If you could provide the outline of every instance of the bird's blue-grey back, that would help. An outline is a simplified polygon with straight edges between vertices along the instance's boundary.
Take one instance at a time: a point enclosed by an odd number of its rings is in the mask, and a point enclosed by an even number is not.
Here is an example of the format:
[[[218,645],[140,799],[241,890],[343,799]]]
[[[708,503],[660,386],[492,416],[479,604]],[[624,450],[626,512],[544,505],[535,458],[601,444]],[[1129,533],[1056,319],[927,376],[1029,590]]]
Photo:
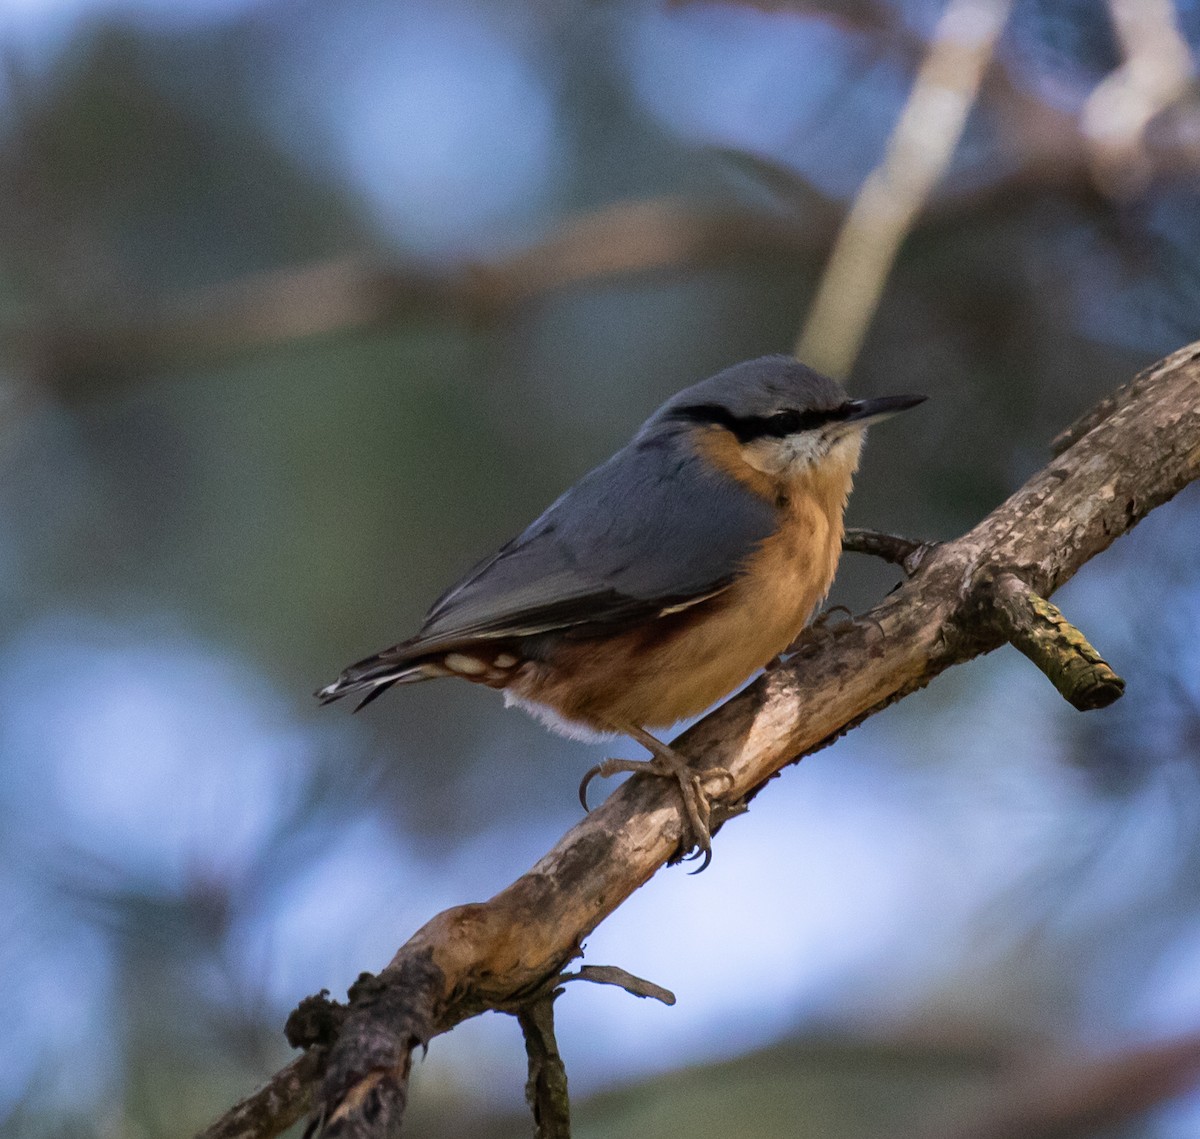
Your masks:
[[[573,486],[525,531],[448,592],[432,608],[412,649],[432,649],[476,636],[525,635],[573,625],[633,619],[660,608],[710,594],[730,583],[759,544],[773,532],[776,520],[773,506],[703,458],[695,443],[695,424],[672,415],[673,409],[718,400],[735,415],[764,415],[780,406],[836,406],[845,398],[839,386],[783,356],[742,364],[681,392],[650,418],[632,442]]]

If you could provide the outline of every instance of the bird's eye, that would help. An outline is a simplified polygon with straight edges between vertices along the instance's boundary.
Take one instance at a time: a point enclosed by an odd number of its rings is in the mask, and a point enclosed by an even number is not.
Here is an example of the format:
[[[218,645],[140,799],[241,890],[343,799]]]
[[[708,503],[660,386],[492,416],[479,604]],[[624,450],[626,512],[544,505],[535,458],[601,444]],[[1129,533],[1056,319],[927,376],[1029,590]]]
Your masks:
[[[801,428],[801,413],[795,410],[785,410],[769,417],[770,433],[781,437],[795,433]]]

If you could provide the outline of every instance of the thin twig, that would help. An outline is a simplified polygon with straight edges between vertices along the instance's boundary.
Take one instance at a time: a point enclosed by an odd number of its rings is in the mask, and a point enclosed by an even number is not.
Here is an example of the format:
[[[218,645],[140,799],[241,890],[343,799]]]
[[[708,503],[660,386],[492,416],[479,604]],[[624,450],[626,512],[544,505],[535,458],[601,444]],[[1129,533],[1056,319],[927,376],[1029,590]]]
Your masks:
[[[648,998],[655,999],[668,1006],[673,1006],[676,1002],[676,996],[669,990],[648,980],[636,976],[619,967],[613,966],[583,965],[577,972],[560,974],[559,982],[583,981],[620,987],[630,994],[643,999]]]

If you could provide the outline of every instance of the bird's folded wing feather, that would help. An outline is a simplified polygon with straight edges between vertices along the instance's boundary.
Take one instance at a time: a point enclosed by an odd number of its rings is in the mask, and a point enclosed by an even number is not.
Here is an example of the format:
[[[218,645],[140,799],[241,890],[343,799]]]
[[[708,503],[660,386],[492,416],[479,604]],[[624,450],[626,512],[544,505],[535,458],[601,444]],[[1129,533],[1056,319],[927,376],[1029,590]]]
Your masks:
[[[525,531],[474,570],[433,605],[418,636],[403,646],[410,653],[430,651],[473,639],[529,635],[578,625],[622,623],[678,610],[723,590],[734,580],[747,559],[775,527],[774,508],[725,473],[705,465],[698,456],[657,450],[654,444],[633,443],[575,485]]]

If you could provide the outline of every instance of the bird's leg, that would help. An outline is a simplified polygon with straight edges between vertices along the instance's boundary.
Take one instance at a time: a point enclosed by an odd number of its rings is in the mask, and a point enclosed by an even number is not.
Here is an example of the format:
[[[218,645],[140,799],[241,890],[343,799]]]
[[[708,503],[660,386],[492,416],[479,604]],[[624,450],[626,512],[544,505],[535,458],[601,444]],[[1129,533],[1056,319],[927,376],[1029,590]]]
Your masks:
[[[636,725],[613,725],[650,751],[654,758],[650,760],[606,759],[588,771],[581,782],[579,793],[584,809],[588,810],[586,792],[591,780],[598,776],[604,778],[623,772],[651,775],[675,780],[679,788],[690,838],[689,849],[695,848],[694,858],[703,855],[704,861],[699,870],[706,868],[711,859],[711,801],[704,787],[704,779],[718,776],[732,785],[734,777],[728,772],[717,770],[701,772],[692,767],[685,756]]]

